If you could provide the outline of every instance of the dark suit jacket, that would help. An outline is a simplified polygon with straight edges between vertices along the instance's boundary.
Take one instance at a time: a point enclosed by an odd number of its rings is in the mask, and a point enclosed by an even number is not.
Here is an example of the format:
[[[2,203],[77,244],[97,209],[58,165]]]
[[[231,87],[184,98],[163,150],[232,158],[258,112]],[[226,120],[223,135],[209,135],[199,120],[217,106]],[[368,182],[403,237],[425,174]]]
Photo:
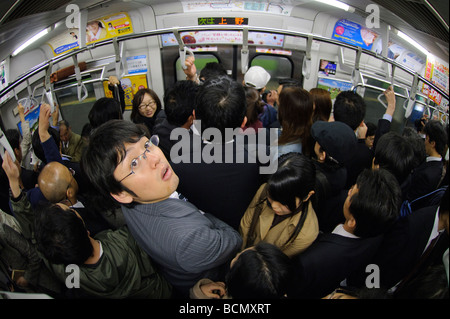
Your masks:
[[[162,151],[167,159],[170,161],[171,157],[170,158],[170,153],[172,146],[178,142],[180,140],[172,140],[170,139],[170,135],[173,129],[177,128],[177,126],[173,125],[168,122],[166,118],[164,118],[162,122],[155,125],[153,132],[154,135],[158,135],[159,139],[159,147]]]
[[[350,160],[345,163],[345,166],[347,170],[347,177],[346,188],[348,189],[354,185],[359,174],[366,168],[370,169],[372,165],[373,151],[366,146],[364,139],[359,139],[356,145],[356,149],[354,155]]]
[[[427,162],[425,161],[413,171],[411,178],[411,184],[408,192],[407,199],[411,201],[412,200],[429,193],[436,189],[442,176],[443,165],[443,161],[431,161]]]
[[[292,288],[288,294],[289,298],[321,298],[327,295],[340,285],[340,282],[358,272],[362,269],[364,270],[380,245],[382,240],[382,235],[370,238],[350,238],[335,234],[322,234],[316,240],[306,251],[293,258],[294,268],[296,273]]]
[[[237,230],[239,227],[240,221],[262,182],[259,172],[259,165],[253,157],[249,153],[247,149],[239,147],[234,143],[231,156],[232,162],[230,163],[226,161],[227,147],[232,145],[220,144],[212,150],[212,145],[194,142],[191,145],[191,153],[189,154],[190,164],[185,161],[179,162],[180,158],[172,158],[171,166],[179,178],[180,182],[177,190],[201,210],[211,214],[223,221]],[[204,156],[200,156],[204,152],[214,152],[218,150],[222,151],[221,162],[215,161],[209,163],[205,162]],[[200,158],[200,163],[193,162],[195,153]],[[238,161],[240,154],[244,160],[243,162]]]
[[[438,206],[431,206],[416,211],[404,218],[399,219],[390,231],[385,234],[383,242],[374,258],[373,262],[379,266],[380,272],[380,282],[381,286],[388,289],[394,286],[410,272],[419,260],[425,248],[430,236],[434,222]],[[444,251],[442,245],[446,243],[446,248],[448,248],[448,235],[442,235],[436,248],[440,247],[436,252],[437,257],[440,253],[441,258]],[[439,249],[443,252],[438,252]]]

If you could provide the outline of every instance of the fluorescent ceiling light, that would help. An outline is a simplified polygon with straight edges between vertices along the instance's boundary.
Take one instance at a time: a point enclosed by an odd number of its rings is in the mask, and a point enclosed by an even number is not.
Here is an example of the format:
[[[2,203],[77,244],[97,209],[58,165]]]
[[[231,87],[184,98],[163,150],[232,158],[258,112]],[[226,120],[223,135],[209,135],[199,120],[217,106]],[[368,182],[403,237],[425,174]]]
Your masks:
[[[335,0],[314,0],[318,2],[319,2],[332,6],[342,9],[346,11],[354,12],[354,8],[342,2]]]
[[[13,58],[15,56],[22,51],[27,47],[39,39],[47,34],[50,30],[50,28],[46,28],[37,34],[32,37],[16,49],[12,54]]]
[[[428,51],[417,42],[410,37],[404,33],[400,31],[397,31],[397,35],[411,44],[422,52],[427,56],[430,54]]]

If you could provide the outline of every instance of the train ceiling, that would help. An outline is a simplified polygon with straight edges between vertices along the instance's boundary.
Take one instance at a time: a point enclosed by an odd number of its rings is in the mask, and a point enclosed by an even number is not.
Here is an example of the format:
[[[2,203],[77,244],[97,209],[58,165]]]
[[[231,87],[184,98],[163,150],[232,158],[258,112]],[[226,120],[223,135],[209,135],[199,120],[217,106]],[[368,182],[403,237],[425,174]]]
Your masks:
[[[124,11],[133,9],[143,6],[172,2],[175,0],[0,0],[0,61],[11,54],[10,50],[16,48],[40,30],[64,20],[67,15],[64,8],[71,3],[77,4],[81,10],[112,5]],[[449,55],[449,0],[395,0],[340,0],[355,8],[357,13],[364,15],[366,6],[372,3],[377,4],[381,7],[380,16],[383,21],[413,37],[431,52],[446,59]],[[334,9],[323,4],[310,0],[284,0],[301,8],[302,6],[320,11],[334,12],[338,17],[340,9]]]

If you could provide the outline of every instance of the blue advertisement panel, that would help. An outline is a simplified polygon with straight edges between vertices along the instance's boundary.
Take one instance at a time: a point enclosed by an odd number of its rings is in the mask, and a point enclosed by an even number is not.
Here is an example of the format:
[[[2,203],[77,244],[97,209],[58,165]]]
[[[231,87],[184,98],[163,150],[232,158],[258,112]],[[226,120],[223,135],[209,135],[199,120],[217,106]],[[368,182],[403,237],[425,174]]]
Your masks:
[[[348,44],[355,45],[360,47],[364,49],[371,50],[374,42],[378,36],[378,34],[371,30],[351,21],[345,19],[341,19],[336,23],[333,31],[332,38]]]

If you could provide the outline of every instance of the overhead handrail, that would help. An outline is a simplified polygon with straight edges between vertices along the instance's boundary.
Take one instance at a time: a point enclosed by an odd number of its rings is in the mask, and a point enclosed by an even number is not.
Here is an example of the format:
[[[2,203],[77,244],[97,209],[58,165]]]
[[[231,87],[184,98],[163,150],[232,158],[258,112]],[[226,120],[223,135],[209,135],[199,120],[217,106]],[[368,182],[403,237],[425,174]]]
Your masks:
[[[416,94],[417,93],[419,77],[417,73],[414,76],[413,82],[411,88],[410,95],[407,107],[405,111],[405,118],[409,118],[412,112],[413,108],[415,104]]]
[[[186,54],[188,54],[190,56],[194,56],[194,55],[193,51],[186,47],[182,39],[179,31],[175,28],[174,30],[173,28],[173,34],[174,34],[179,46],[179,53],[181,66],[183,69],[187,69],[187,67],[185,63],[186,58]]]
[[[349,44],[341,42],[337,40],[318,35],[312,35],[312,39],[315,41],[336,45],[341,48],[345,48],[357,51],[359,50],[363,53],[389,64],[393,65],[397,68],[402,70],[411,75],[417,76],[418,80],[422,81],[444,97],[445,99],[449,100],[449,95],[439,87],[410,68],[388,58],[371,51]],[[89,45],[55,57],[38,65],[20,76],[16,80],[12,82],[0,92],[0,98],[22,83],[27,79],[47,69],[51,61],[54,65],[72,56],[94,48],[112,44],[113,39],[107,39],[101,41],[95,42]],[[212,25],[193,26],[159,29],[124,35],[117,37],[117,41],[119,42],[172,33],[176,34],[181,32],[194,31],[212,31]],[[296,31],[265,27],[247,26],[250,32],[257,32],[276,33],[288,36],[299,37],[307,39],[312,34]],[[226,30],[243,31],[243,26],[237,25],[214,25],[213,30]],[[201,45],[208,45],[214,43],[205,43]]]
[[[241,73],[244,74],[247,72],[248,68],[249,59],[248,40],[248,27],[244,27],[243,32],[243,40],[241,52]]]
[[[395,65],[391,65],[391,77],[390,86],[392,86],[393,91],[394,89],[394,84],[395,80],[394,77],[395,69]],[[386,108],[388,107],[386,103],[382,100],[382,98],[384,95],[384,93],[382,93],[377,96],[377,100]],[[406,98],[408,98],[407,96]],[[395,94],[395,91],[394,92]]]
[[[82,81],[81,72],[78,63],[77,55],[73,55],[75,56],[72,56],[74,64],[75,75],[77,82],[77,94],[79,102],[80,102],[84,101],[87,97],[88,96],[88,92],[87,89]],[[83,90],[84,94],[82,97],[81,94]]]
[[[312,46],[313,36],[310,34],[307,39],[306,54],[303,60],[302,71],[302,75],[305,77],[303,78],[309,79],[311,72],[311,50]]]

